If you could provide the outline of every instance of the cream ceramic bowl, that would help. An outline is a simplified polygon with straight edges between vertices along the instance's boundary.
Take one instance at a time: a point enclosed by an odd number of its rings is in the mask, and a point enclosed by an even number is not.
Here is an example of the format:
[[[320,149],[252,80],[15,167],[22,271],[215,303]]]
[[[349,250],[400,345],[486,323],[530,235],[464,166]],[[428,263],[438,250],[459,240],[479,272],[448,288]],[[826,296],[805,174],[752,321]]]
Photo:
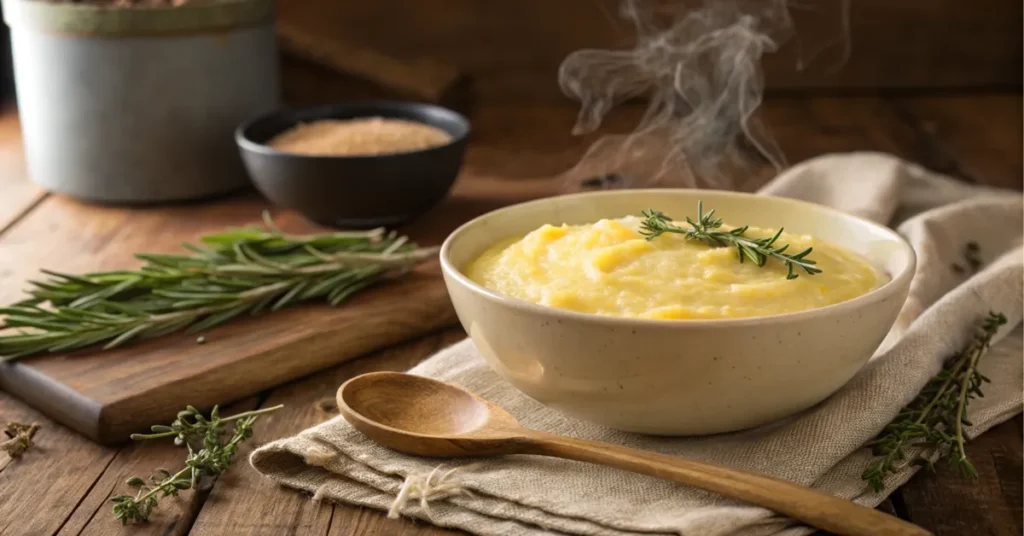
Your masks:
[[[698,435],[731,431],[761,425],[804,410],[828,397],[854,376],[883,341],[906,298],[917,259],[911,247],[893,230],[822,206],[796,200],[708,190],[622,190],[553,197],[499,209],[466,223],[447,238],[440,252],[445,282],[461,323],[492,368],[528,396],[572,416],[625,431],[662,435]],[[698,199],[728,222],[774,228],[782,226],[789,232],[810,234],[861,254],[889,280],[876,289],[855,299],[815,310],[764,317],[714,320],[651,320],[601,316],[556,309],[503,296],[475,284],[460,270],[487,248],[500,240],[528,233],[543,224],[586,224],[605,218],[616,218],[653,208],[678,217],[695,212]]]

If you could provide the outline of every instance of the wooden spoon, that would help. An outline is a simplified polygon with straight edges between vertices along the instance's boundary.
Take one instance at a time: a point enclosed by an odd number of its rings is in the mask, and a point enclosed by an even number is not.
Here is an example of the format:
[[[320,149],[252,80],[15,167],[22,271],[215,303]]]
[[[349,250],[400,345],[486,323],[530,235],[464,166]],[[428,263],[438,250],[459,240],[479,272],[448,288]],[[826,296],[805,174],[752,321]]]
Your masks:
[[[343,417],[358,430],[378,443],[403,453],[433,457],[486,456],[512,454],[544,455],[605,465],[669,480],[763,507],[833,533],[854,536],[905,535],[926,535],[930,533],[914,525],[889,515],[822,492],[770,477],[729,468],[615,445],[560,436],[524,428],[505,410],[458,387],[425,377],[393,372],[376,372],[355,377],[343,384],[337,394],[338,407]]]

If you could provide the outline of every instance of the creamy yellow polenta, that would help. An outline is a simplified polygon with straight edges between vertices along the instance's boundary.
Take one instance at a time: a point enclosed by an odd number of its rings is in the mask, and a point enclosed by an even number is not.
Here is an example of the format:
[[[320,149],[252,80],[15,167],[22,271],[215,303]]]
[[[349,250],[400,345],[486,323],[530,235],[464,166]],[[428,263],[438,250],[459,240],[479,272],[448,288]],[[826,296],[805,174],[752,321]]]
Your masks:
[[[783,233],[776,244],[789,244],[789,253],[813,247],[810,257],[823,272],[811,276],[798,270],[799,278],[786,280],[787,269],[782,262],[771,258],[763,268],[749,261],[740,264],[735,248],[712,247],[679,234],[664,234],[649,241],[638,232],[642,220],[635,216],[578,226],[545,225],[521,238],[511,238],[490,248],[466,267],[466,274],[479,285],[512,297],[556,308],[605,315],[659,319],[704,319],[764,316],[813,309],[848,300],[871,291],[881,283],[880,275],[867,261],[852,252],[809,236]],[[750,227],[746,236],[770,237],[774,230]]]

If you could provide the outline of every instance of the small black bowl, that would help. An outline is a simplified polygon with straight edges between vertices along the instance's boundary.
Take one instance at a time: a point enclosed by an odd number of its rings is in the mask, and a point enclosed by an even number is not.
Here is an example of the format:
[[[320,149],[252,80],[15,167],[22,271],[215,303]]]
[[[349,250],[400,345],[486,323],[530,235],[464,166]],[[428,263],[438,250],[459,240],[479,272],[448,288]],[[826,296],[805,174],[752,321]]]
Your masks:
[[[431,104],[391,101],[360,101],[291,110],[276,111],[241,125],[234,133],[245,167],[258,190],[275,204],[296,210],[319,224],[348,228],[362,228],[398,225],[424,213],[445,197],[460,171],[470,128],[468,120],[457,112]],[[416,151],[363,156],[311,156],[279,151],[265,144],[274,136],[298,124],[324,119],[350,119],[368,117],[398,118],[421,122],[444,130],[453,138],[445,145]]]

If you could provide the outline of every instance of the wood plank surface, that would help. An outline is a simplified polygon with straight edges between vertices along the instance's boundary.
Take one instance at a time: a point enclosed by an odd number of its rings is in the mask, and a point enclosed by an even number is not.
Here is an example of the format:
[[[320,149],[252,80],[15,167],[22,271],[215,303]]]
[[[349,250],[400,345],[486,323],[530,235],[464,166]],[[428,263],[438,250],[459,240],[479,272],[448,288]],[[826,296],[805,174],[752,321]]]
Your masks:
[[[868,149],[887,151],[919,161],[927,160],[940,145],[950,160],[983,183],[1020,177],[1020,143],[997,144],[1015,133],[1013,117],[1020,118],[1020,95],[987,98],[956,96],[899,99],[790,98],[769,100],[762,111],[791,164],[822,152]],[[123,531],[110,514],[109,496],[122,490],[124,477],[180,462],[180,453],[165,445],[135,445],[116,448],[101,447],[68,430],[0,391],[0,420],[41,421],[44,427],[37,436],[38,448],[0,469],[0,534],[117,534]],[[569,106],[484,106],[474,117],[474,136],[465,172],[447,203],[408,228],[415,238],[428,242],[438,240],[467,217],[515,200],[551,195],[562,190],[551,180],[577,160],[593,137],[575,138],[569,134],[576,110]],[[439,535],[455,533],[407,520],[388,520],[379,512],[343,506],[313,506],[309,496],[276,487],[257,475],[246,463],[238,463],[208,493],[164,503],[152,526],[128,528],[122,533],[279,534]],[[892,497],[891,508],[899,515],[941,534],[1020,534],[1021,417],[988,432],[969,446],[971,456],[985,473],[978,484],[964,483],[957,475],[918,475]],[[127,260],[128,249],[120,255],[109,245],[125,234],[150,233],[150,250],[175,246],[157,225],[131,232],[108,227],[83,217],[61,216],[74,203],[57,196],[45,200],[0,238],[0,274],[11,271],[0,283],[0,301],[8,301],[20,290],[10,286],[52,260],[66,266],[116,265]],[[260,395],[257,405],[286,404],[284,412],[261,420],[255,429],[258,443],[283,437],[328,417],[311,406],[324,393],[330,396],[343,379],[369,370],[406,368],[462,334],[456,328],[325,370]],[[239,216],[249,199],[231,198],[217,201],[218,213],[205,214],[201,207],[168,207],[185,215],[175,224],[192,229],[193,237],[205,231],[207,221],[221,221],[223,209],[245,222],[254,219],[250,213]],[[987,143],[956,135],[965,129],[942,127],[972,122],[971,110],[985,110],[986,117],[1009,117]],[[46,225],[33,224],[33,234],[17,230],[38,212],[50,210]],[[636,116],[615,115],[611,129],[629,128]],[[949,169],[947,160],[935,159],[923,163],[940,171]],[[306,223],[284,215],[282,222],[299,231]],[[33,250],[43,250],[23,263],[21,255]],[[935,122],[930,132],[926,123],[931,116]]]
[[[1019,157],[1024,141],[1021,122],[1022,101],[1019,95],[992,94],[979,96],[949,96],[897,100],[896,107],[910,122],[918,124],[922,132],[922,156],[927,156],[929,166],[972,182],[1020,190],[1024,179],[1024,164]]]
[[[1022,417],[1019,415],[1010,421],[995,427],[967,445],[967,453],[979,472],[979,481],[964,480],[959,473],[942,464],[935,474],[922,471],[894,494],[894,507],[898,514],[932,530],[937,534],[1007,535],[1021,533],[1024,497],[1020,481],[1022,458]],[[974,183],[1020,190],[1022,177],[1021,95],[983,95],[979,96],[944,96],[895,100],[892,108],[915,133],[915,149],[911,155],[912,159],[932,169]]]
[[[901,491],[906,515],[911,519],[929,520],[928,528],[939,534],[1010,536],[1020,535],[1024,530],[1022,504],[1021,476],[1022,472],[1021,419],[1020,414],[1012,420],[990,430],[967,445],[967,453],[980,477],[975,481],[963,478],[956,469],[945,463],[939,464],[935,475],[923,470]]]
[[[859,149],[887,151],[912,159],[919,147],[915,139],[916,133],[887,102],[879,99],[866,98],[862,99],[817,99],[811,102],[801,99],[772,100],[764,109],[765,120],[776,127],[776,135],[791,161],[796,162],[821,153]],[[454,534],[459,533],[405,519],[389,520],[380,512],[343,505],[334,505],[327,534],[414,535]],[[198,534],[245,534],[247,530],[258,530],[250,526],[240,526],[210,520],[248,519],[257,512],[284,501],[292,504],[299,500],[303,518],[322,519],[308,510],[307,496],[292,492],[300,498],[284,499],[276,489],[274,493],[261,493],[257,499],[247,496],[239,501],[243,504],[232,508],[230,500],[211,508],[209,504],[203,509],[195,529]],[[321,524],[300,521],[279,528],[297,534],[323,534]],[[373,370],[393,370],[392,365],[378,357],[338,367],[342,370],[360,364],[367,368],[351,374]],[[543,155],[543,138],[529,136],[526,131],[521,145],[529,158],[533,150]],[[571,117],[546,111],[548,124],[571,125]],[[550,164],[552,170],[564,169],[557,156],[535,161],[543,169]],[[585,142],[581,141],[567,150],[568,155],[559,155],[569,161],[580,154]],[[530,122],[545,109],[539,106],[534,112],[519,110],[518,115],[523,121]],[[279,389],[268,403],[287,403],[297,395],[278,396]],[[528,171],[512,167],[504,171],[509,177],[528,175]],[[517,136],[516,122],[506,123],[507,140]],[[890,500],[879,508],[892,512],[897,511]],[[410,350],[412,354],[410,364],[417,359],[418,350]],[[336,379],[338,385],[350,375],[343,374]],[[500,112],[494,112],[494,123],[500,123]],[[301,383],[303,392],[317,390]],[[897,491],[897,501],[904,504]],[[929,520],[927,514],[920,519]]]
[[[4,233],[9,226],[38,203],[46,195],[44,191],[30,182],[28,178],[21,139],[20,126],[16,112],[8,107],[0,107],[0,236]],[[3,263],[0,263],[0,278],[2,278],[5,270]]]
[[[50,420],[5,393],[0,392],[0,421],[41,422],[42,428],[34,437],[34,447],[17,459],[12,460],[0,469],[0,535],[44,535],[55,534],[112,461],[115,451],[105,448]]]
[[[334,517],[341,527],[356,509],[343,505],[333,506],[312,504],[310,496],[271,485],[249,467],[233,467],[229,476],[234,480],[219,481],[193,527],[192,535],[225,535],[327,534],[323,519],[329,516],[331,528],[335,526]],[[273,390],[263,406],[286,405],[257,429],[254,440],[260,443],[292,435],[326,420],[335,415],[321,410],[318,404],[321,400],[332,401],[338,387],[348,379],[362,373],[381,370],[406,370],[438,350],[466,337],[460,327],[400,345]],[[246,493],[241,498],[234,488],[259,489],[260,493]],[[407,523],[391,521],[382,525],[393,528]],[[267,514],[276,522],[266,523]],[[352,531],[339,534],[357,534]]]
[[[279,3],[279,20],[327,40],[336,36],[346,44],[411,61],[425,58],[455,66],[474,79],[481,102],[524,101],[565,102],[557,83],[558,66],[573,51],[591,48],[630,48],[635,38],[631,23],[619,17],[621,0],[525,0],[484,4],[470,0],[389,0],[355,3],[312,0]],[[848,58],[839,38],[844,26],[839,14],[840,0],[789,3],[796,34],[779,52],[765,56],[765,80],[769,90],[819,88],[876,90],[880,88],[992,87],[1013,88],[1021,85],[1021,2],[1014,0],[980,0],[967,5],[958,0],[858,0],[850,2]],[[701,2],[675,2],[692,7]]]
[[[299,306],[226,324],[204,333],[206,344],[198,345],[194,335],[178,334],[109,351],[91,350],[70,355],[36,356],[0,367],[0,387],[87,436],[105,444],[121,441],[148,424],[168,420],[186,403],[204,408],[238,399],[374,349],[456,323],[436,262],[399,281],[367,290],[337,309],[321,305]],[[0,281],[0,300],[16,301],[24,280],[36,278],[38,266],[70,273],[134,266],[133,252],[177,250],[177,244],[226,227],[254,224],[267,203],[254,195],[228,199],[209,205],[195,203],[166,207],[128,210],[84,204],[56,195],[11,228],[0,246],[0,258],[20,259]],[[293,214],[281,213],[279,225],[288,232],[309,231],[310,225]],[[262,370],[260,375],[239,374],[239,370]],[[60,236],[45,243],[31,237]]]
[[[111,497],[123,494],[134,494],[135,490],[127,485],[125,481],[132,477],[147,479],[159,468],[165,468],[173,473],[182,468],[186,453],[184,447],[175,446],[170,439],[128,444],[119,450],[101,477],[80,502],[62,527],[58,535],[94,535],[119,534],[136,536],[155,535],[167,536],[188,534],[195,519],[209,494],[209,490],[185,491],[178,496],[162,499],[148,524],[122,526],[113,518]],[[227,416],[257,408],[259,399],[252,397],[221,408],[221,415]],[[236,458],[236,464],[244,464],[247,452],[241,451]]]
[[[423,57],[417,61],[401,61],[389,56],[364,47],[353,47],[336,34],[330,39],[323,39],[319,34],[307,32],[303,26],[296,26],[286,20],[277,22],[276,29],[279,46],[288,54],[341,73],[350,74],[403,96],[407,99],[440,102],[459,81],[462,76],[457,68]]]

